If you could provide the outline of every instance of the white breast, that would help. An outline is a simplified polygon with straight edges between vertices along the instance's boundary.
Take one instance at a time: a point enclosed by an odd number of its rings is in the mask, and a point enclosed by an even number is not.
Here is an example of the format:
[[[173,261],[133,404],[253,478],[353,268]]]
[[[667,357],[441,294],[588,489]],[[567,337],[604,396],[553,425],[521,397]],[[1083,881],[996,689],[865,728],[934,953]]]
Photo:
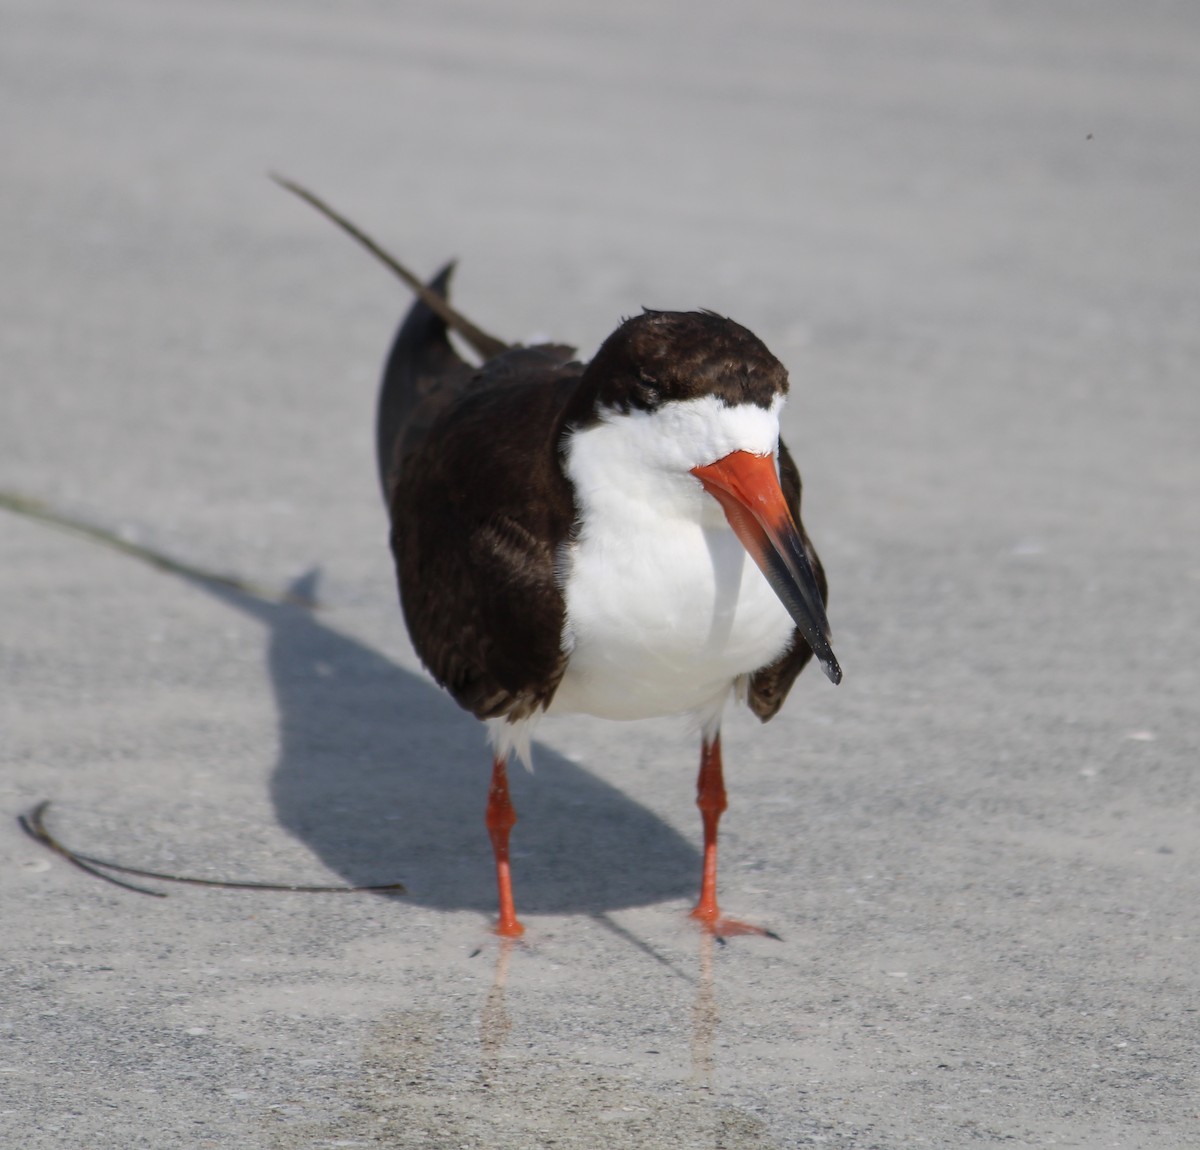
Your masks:
[[[568,615],[562,643],[569,656],[567,670],[549,712],[582,712],[619,720],[719,708],[735,678],[773,662],[790,643],[794,624],[730,528],[720,507],[689,470],[740,449],[762,454],[777,452],[779,404],[768,410],[749,405],[729,407],[707,398],[667,405],[657,413],[614,414],[604,422],[575,433],[567,446],[567,472],[574,485],[580,516],[579,536],[565,547],[560,564]]]

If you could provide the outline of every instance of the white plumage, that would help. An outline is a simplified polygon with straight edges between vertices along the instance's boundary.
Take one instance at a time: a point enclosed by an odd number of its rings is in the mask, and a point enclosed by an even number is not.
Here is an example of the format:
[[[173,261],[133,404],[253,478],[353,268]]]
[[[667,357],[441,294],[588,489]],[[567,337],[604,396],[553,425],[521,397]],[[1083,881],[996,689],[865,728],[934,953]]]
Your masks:
[[[790,643],[795,624],[732,530],[720,506],[689,471],[739,450],[762,456],[777,454],[782,396],[768,410],[748,403],[729,407],[712,395],[664,406],[657,411],[620,413],[573,434],[568,443],[566,471],[574,486],[580,521],[578,533],[565,547],[560,566],[568,614],[562,642],[570,660],[549,713],[581,712],[613,719],[634,719],[692,711],[707,721],[717,716],[734,680],[774,661]]]

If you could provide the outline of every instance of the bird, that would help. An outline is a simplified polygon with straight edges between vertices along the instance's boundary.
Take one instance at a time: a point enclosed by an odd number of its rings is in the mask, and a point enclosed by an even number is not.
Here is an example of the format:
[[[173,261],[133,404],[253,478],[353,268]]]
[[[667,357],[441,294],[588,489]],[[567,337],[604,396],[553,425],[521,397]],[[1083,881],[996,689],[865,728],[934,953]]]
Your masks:
[[[722,913],[717,896],[717,825],[727,806],[720,736],[722,714],[735,697],[764,722],[776,716],[796,678],[813,657],[836,686],[843,674],[831,646],[825,571],[801,523],[801,475],[779,432],[789,382],[786,368],[749,329],[715,312],[644,310],[622,321],[586,364],[564,343],[521,345],[497,339],[466,319],[448,301],[453,262],[425,283],[322,201],[293,182],[277,178],[382,258],[417,295],[393,338],[382,377],[376,411],[376,452],[402,611],[415,651],[438,684],[486,726],[493,759],[484,820],[494,855],[498,908],[494,931],[506,939],[525,933],[515,907],[509,838],[517,819],[506,774],[513,755],[529,763],[531,734],[544,716],[581,713],[620,721],[683,714],[697,722],[701,745],[696,797],[704,832],[700,894],[690,916],[712,936],[773,933]],[[477,364],[461,356],[448,336],[453,332],[476,354]]]

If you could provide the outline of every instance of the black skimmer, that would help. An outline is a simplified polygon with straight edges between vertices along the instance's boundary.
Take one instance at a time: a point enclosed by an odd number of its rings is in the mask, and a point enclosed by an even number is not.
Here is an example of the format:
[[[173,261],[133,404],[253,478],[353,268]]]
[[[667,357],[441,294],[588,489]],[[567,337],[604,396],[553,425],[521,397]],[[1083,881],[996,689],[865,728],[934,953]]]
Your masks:
[[[720,915],[716,895],[717,822],[726,805],[719,730],[726,700],[737,693],[764,722],[778,711],[795,678],[814,653],[831,681],[841,681],[825,615],[826,579],[800,521],[800,475],[778,431],[788,380],[784,368],[749,330],[712,312],[646,312],[622,323],[585,367],[566,346],[508,347],[463,326],[455,312],[417,300],[396,336],[380,392],[378,430],[380,476],[388,502],[402,607],[416,650],[435,678],[465,708],[487,723],[494,756],[486,820],[496,858],[500,935],[519,936],[509,866],[509,834],[516,820],[505,775],[511,752],[527,757],[531,729],[543,714],[580,712],[619,720],[690,712],[703,729],[697,799],[704,825],[704,869],[695,918],[721,936],[754,929]],[[476,346],[483,365],[465,364],[447,340],[448,324]],[[444,301],[449,266],[428,287]]]
[[[621,323],[586,366],[565,345],[511,346],[477,328],[447,303],[451,264],[426,286],[349,223],[297,185],[279,181],[343,226],[391,266],[419,296],[396,334],[382,382],[377,421],[378,468],[388,508],[401,603],[414,648],[439,684],[487,725],[494,759],[485,820],[494,850],[499,896],[498,934],[513,937],[524,933],[513,903],[508,837],[516,819],[507,784],[507,762],[514,751],[527,761],[531,729],[543,715],[575,712],[626,720],[673,714],[694,715],[703,734],[697,796],[705,833],[701,893],[692,915],[713,934],[768,933],[720,915],[716,893],[718,820],[726,807],[720,743],[720,718],[731,695],[743,700],[763,722],[773,717],[813,654],[835,685],[842,674],[829,642],[824,571],[801,523],[801,475],[780,436],[780,416],[788,389],[787,370],[749,330],[715,313],[647,311]],[[467,364],[450,345],[448,329],[477,351],[482,365]]]

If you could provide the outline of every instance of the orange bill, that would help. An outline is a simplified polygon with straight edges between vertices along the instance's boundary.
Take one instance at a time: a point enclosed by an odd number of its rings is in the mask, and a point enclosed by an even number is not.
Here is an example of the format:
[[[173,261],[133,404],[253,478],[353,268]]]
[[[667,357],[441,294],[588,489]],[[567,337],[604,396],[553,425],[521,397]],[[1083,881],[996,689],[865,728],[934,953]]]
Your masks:
[[[774,458],[737,450],[714,463],[691,469],[707,490],[720,503],[733,530],[791,616],[831,682],[838,684],[843,674],[830,645],[829,626],[817,581],[802,538],[781,490]]]

